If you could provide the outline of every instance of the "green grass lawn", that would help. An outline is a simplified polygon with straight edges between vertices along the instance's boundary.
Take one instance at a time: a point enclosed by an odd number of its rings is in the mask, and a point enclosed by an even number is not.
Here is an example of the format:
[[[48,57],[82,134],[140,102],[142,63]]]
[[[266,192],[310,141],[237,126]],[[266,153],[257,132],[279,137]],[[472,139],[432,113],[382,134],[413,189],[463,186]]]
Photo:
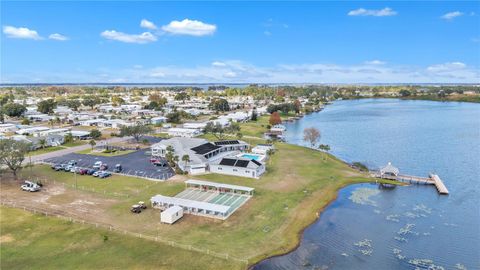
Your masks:
[[[174,225],[158,224],[158,210],[150,209],[139,215],[132,216],[128,210],[130,205],[139,201],[148,201],[151,196],[158,194],[173,196],[184,189],[184,184],[180,181],[154,182],[137,178],[114,175],[106,180],[102,180],[89,176],[77,176],[78,185],[99,192],[98,196],[111,196],[102,194],[103,190],[130,195],[119,199],[105,213],[111,224],[132,231],[161,237],[179,243],[223,253],[227,253],[241,259],[248,259],[251,264],[267,257],[287,252],[296,246],[300,239],[300,233],[319,216],[319,212],[337,196],[337,190],[349,184],[376,181],[366,174],[356,171],[331,155],[304,147],[282,143],[276,143],[277,150],[267,163],[267,173],[259,179],[254,179],[214,174],[195,176],[194,178],[224,183],[241,185],[255,188],[255,195],[244,205],[225,221],[188,215]],[[71,186],[74,182],[73,173],[55,172],[47,166],[34,166],[32,177],[54,179],[58,182],[64,182]],[[241,124],[244,135],[257,136],[263,132],[262,122],[265,126],[269,116],[263,116],[258,121]],[[210,269],[210,264],[195,264],[191,263],[191,269]],[[243,138],[253,145],[264,141],[259,138]],[[114,257],[126,251],[120,249]],[[226,269],[230,267],[226,264],[219,268]],[[175,257],[176,252],[172,251],[169,255]],[[28,176],[29,171],[25,170],[23,175]],[[212,139],[212,135],[208,134],[205,138]]]
[[[65,143],[64,145],[61,146],[68,147],[73,147],[83,145],[88,143],[88,141],[84,140],[77,140],[69,143]]]
[[[53,147],[40,148],[36,150],[32,151],[29,152],[28,155],[39,155],[43,154],[60,150],[65,149],[67,148],[63,146],[51,146]]]
[[[136,222],[132,222],[132,217],[128,210],[130,205],[140,200],[148,201],[151,196],[158,194],[172,196],[184,189],[183,183],[178,181],[156,182],[130,177],[116,176],[103,180],[88,176],[78,176],[78,185],[94,189],[98,192],[103,190],[129,194],[130,198],[122,198],[107,211],[112,223],[126,229],[177,241],[178,243],[192,245],[199,248],[230,254],[242,259],[248,258],[250,262],[255,262],[269,256],[286,252],[292,249],[299,242],[299,233],[317,218],[318,212],[336,197],[338,189],[349,184],[373,181],[365,174],[359,173],[332,156],[321,152],[298,146],[278,142],[276,146],[278,150],[267,163],[267,173],[259,179],[253,179],[213,174],[194,177],[196,178],[225,183],[255,187],[255,196],[225,221],[192,216],[188,216],[174,225],[158,225],[158,211],[151,210],[134,217]],[[36,176],[47,178],[73,185],[74,181],[73,173],[55,172],[46,166],[36,166],[33,171]]]
[[[263,133],[267,131],[267,125],[269,125],[268,121],[270,116],[269,115],[266,115],[258,117],[257,121],[251,121],[244,123],[241,124],[241,128],[240,132],[245,136],[249,136],[262,137]]]
[[[134,150],[122,150],[124,151],[119,150],[111,153],[106,153],[102,152],[92,151],[91,148],[90,149],[86,149],[81,151],[76,152],[76,153],[81,154],[85,154],[99,156],[111,157],[114,156],[119,156],[127,154],[134,152]]]
[[[176,248],[163,244],[101,229],[97,229],[87,225],[74,224],[60,219],[35,215],[25,211],[0,206],[0,225],[2,229],[0,239],[0,253],[1,257],[0,264],[0,269],[152,269],[241,269],[240,264],[199,253]],[[104,240],[105,235],[109,240]]]

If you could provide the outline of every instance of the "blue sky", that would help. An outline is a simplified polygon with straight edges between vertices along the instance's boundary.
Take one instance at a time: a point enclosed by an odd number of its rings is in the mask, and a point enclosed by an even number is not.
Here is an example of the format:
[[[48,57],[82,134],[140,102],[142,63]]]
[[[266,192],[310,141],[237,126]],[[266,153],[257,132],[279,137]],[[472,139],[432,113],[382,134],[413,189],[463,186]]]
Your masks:
[[[467,83],[480,82],[480,2],[399,2],[260,2],[9,2],[1,1],[1,83],[113,82],[188,83],[223,82],[296,83],[368,83],[435,82]]]

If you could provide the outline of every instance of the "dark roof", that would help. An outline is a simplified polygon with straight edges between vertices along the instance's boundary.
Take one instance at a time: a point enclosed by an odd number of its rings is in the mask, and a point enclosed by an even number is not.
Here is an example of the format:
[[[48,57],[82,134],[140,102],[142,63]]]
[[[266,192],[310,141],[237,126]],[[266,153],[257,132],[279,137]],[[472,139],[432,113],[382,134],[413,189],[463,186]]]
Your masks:
[[[250,161],[248,160],[237,160],[237,161],[234,166],[236,167],[240,167],[245,168],[247,167]]]
[[[200,145],[196,147],[190,149],[193,151],[197,154],[202,154],[202,155],[213,151],[217,149],[221,148],[221,146],[218,146],[211,143],[207,143]]]
[[[262,166],[260,165],[262,164],[255,160],[236,159],[234,158],[224,158],[220,161],[219,165],[231,166],[236,167],[240,167],[244,168],[248,167],[249,163],[252,162],[258,166]]]
[[[215,145],[219,146],[228,145],[239,144],[241,143],[237,140],[226,140],[224,141],[220,141],[214,142]]]
[[[225,158],[223,158],[220,163],[220,165],[233,166],[234,166],[234,165],[236,161],[235,159]]]
[[[261,166],[261,163],[254,159],[250,160],[257,165],[260,166]]]

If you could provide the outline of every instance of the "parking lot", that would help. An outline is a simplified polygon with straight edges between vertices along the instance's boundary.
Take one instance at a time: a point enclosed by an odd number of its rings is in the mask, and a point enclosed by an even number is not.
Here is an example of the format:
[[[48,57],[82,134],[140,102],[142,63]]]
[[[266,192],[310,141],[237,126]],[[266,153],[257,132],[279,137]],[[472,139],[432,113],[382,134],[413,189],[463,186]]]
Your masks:
[[[168,164],[164,167],[160,166],[156,166],[150,163],[150,158],[149,149],[143,149],[125,155],[108,157],[83,154],[72,153],[57,157],[55,157],[44,160],[44,162],[52,164],[60,164],[67,163],[71,160],[78,161],[76,166],[84,168],[92,168],[95,162],[100,161],[109,165],[107,171],[112,172],[116,164],[121,164],[123,169],[121,173],[126,175],[147,178],[161,181],[166,180],[175,175],[174,171]]]

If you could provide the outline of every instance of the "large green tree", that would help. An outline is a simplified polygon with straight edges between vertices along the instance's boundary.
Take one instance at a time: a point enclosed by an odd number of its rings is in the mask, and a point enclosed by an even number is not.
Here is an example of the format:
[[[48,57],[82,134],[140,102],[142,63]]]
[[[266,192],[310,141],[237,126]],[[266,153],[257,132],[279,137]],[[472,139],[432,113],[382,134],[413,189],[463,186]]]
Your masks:
[[[26,153],[30,150],[30,144],[20,141],[9,139],[0,140],[0,166],[5,166],[12,171],[15,180],[17,179],[17,175],[18,171],[22,168],[22,162],[24,161]]]
[[[9,103],[5,105],[4,105],[1,112],[10,117],[19,117],[27,110],[25,106],[20,104],[13,103]]]
[[[231,109],[227,100],[222,98],[216,98],[212,100],[209,105],[209,108],[216,111],[228,111]]]
[[[131,136],[137,141],[135,142],[139,142],[142,136],[152,132],[153,130],[151,126],[146,125],[139,123],[134,124],[136,125],[130,126],[123,126],[120,130],[120,135],[121,137],[126,136]]]
[[[47,114],[53,113],[53,110],[57,107],[57,103],[52,99],[47,99],[49,100],[44,100],[38,103],[37,106],[38,111],[42,113]]]

